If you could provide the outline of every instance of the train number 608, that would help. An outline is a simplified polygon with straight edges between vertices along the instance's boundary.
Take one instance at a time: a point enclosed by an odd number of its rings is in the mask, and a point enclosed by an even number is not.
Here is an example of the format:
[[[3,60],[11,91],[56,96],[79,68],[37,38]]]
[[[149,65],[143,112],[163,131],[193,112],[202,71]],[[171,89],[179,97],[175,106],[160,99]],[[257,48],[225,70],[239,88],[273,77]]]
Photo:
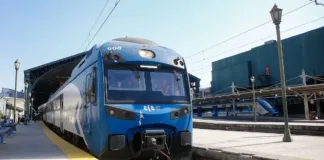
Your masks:
[[[107,47],[108,50],[121,50],[123,48],[120,46],[114,46],[110,47]]]

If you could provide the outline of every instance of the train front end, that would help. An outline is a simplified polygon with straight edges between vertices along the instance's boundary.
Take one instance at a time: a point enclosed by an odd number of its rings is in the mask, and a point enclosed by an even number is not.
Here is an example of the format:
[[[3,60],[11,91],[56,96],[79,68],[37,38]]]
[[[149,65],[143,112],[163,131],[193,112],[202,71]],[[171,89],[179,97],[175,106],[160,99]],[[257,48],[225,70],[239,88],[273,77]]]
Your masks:
[[[188,75],[183,59],[172,50],[149,43],[133,41],[129,43],[128,39],[123,39],[104,44],[101,50],[103,54],[105,101],[104,109],[108,144],[105,156],[123,159],[141,159],[145,158],[162,159],[190,159],[192,143],[192,111],[190,91]]]

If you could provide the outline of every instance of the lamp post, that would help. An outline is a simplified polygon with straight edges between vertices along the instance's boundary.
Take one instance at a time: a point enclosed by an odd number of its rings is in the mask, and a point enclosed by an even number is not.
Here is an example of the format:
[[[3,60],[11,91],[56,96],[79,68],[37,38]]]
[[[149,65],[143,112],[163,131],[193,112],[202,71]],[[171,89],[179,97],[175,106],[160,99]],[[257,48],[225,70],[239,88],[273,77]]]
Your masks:
[[[32,116],[32,110],[34,98],[32,96],[31,101],[31,105],[29,115],[30,120]]]
[[[287,106],[286,89],[285,80],[284,67],[282,50],[282,46],[280,34],[280,28],[279,24],[281,23],[282,11],[282,9],[278,8],[276,4],[275,4],[271,10],[270,12],[273,22],[276,26],[277,39],[278,53],[280,69],[280,75],[282,90],[282,97],[284,116],[285,128],[284,133],[283,142],[292,142],[292,140],[289,127],[288,124],[288,111]]]
[[[31,93],[30,91],[28,95],[29,95],[28,111],[29,112],[25,115],[29,115],[30,111],[31,101]]]
[[[25,102],[24,111],[25,111],[24,115],[26,115],[27,111],[27,92],[28,84],[29,83],[25,82],[25,93],[24,94],[25,98]]]
[[[253,75],[250,80],[251,80],[252,84],[253,96],[253,102],[254,116],[254,120],[256,123],[256,111],[255,96],[255,92],[254,85],[255,79]]]
[[[20,66],[20,62],[17,60],[19,59],[17,59],[14,64],[15,64],[15,71],[16,69],[15,78],[15,90],[14,105],[14,124],[16,121],[16,105],[17,91],[17,81],[18,71]]]

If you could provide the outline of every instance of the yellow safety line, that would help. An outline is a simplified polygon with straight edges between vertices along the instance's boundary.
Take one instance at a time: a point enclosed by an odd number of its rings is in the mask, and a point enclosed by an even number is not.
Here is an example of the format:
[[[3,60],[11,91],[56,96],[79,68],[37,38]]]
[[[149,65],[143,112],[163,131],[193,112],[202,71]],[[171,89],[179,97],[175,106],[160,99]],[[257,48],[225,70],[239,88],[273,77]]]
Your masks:
[[[94,157],[88,153],[76,147],[58,136],[53,132],[42,122],[40,123],[41,127],[44,133],[48,138],[53,143],[63,152],[64,152],[67,157],[71,160],[96,160],[98,159]]]

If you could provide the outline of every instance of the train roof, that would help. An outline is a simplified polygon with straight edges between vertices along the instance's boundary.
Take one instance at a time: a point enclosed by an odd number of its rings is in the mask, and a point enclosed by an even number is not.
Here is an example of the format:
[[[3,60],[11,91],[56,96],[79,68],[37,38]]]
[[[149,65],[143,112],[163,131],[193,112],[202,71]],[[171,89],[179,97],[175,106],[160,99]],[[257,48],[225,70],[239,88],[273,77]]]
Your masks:
[[[184,61],[180,54],[179,54],[173,50],[163,46],[161,46],[154,42],[153,41],[141,38],[123,37],[125,38],[117,38],[102,44],[103,45],[94,45],[87,53],[84,57],[79,63],[73,70],[71,76],[72,78],[76,75],[86,67],[91,64],[98,60],[99,56],[103,56],[100,54],[94,54],[97,53],[107,54],[111,51],[109,48],[113,50],[122,56],[127,61],[138,62],[142,62],[145,60],[157,63],[162,63],[175,66],[174,67],[184,68],[184,66],[174,64],[174,59],[178,58]],[[151,59],[144,59],[138,54],[139,50],[149,50],[155,52],[155,57]]]
[[[178,53],[173,50],[163,46],[161,46],[153,41],[142,38],[124,37],[122,38],[117,38],[102,44],[103,45],[94,45],[80,61],[73,70],[70,77],[55,93],[50,96],[49,100],[56,97],[58,92],[63,88],[81,72],[90,65],[97,61],[97,60],[102,58],[102,54],[109,54],[111,50],[119,54],[127,61],[143,63],[143,60],[147,60],[150,63],[156,63],[164,65],[169,65],[180,68],[184,69],[186,65],[175,64],[173,60],[178,59],[184,62],[184,59]],[[155,53],[155,57],[151,59],[144,59],[140,56],[139,51],[141,50],[149,50]]]
[[[121,37],[123,38],[118,38],[111,40],[113,41],[117,41],[128,42],[133,43],[144,44],[154,46],[159,46],[158,44],[150,40],[145,39],[141,38],[125,37]]]

